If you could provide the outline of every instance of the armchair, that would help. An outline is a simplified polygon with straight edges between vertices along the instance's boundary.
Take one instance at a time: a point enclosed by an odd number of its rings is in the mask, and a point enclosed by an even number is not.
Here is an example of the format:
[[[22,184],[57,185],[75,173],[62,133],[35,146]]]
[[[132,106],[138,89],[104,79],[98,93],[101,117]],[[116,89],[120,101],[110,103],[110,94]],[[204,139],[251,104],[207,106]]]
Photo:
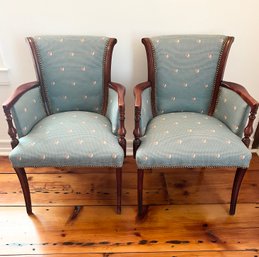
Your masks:
[[[253,131],[253,123],[258,107],[258,102],[252,98],[243,86],[230,82],[222,81],[225,67],[229,51],[234,38],[220,35],[176,35],[174,36],[163,36],[141,39],[146,49],[148,68],[148,81],[137,85],[134,90],[135,100],[135,115],[134,144],[133,149],[138,169],[138,216],[143,215],[142,199],[144,169],[164,168],[223,167],[237,167],[232,190],[229,215],[234,215],[239,191],[242,181],[251,159],[251,153],[248,148],[250,143],[250,137]]]
[[[27,38],[33,55],[38,81],[27,83],[18,87],[14,93],[3,105],[4,110],[8,124],[12,150],[9,157],[14,169],[18,175],[25,199],[27,213],[32,214],[31,200],[28,182],[25,171],[25,167],[112,167],[116,168],[117,192],[117,213],[121,213],[121,191],[122,169],[126,148],[124,120],[125,106],[124,101],[125,89],[122,85],[111,82],[111,62],[113,48],[116,43],[116,39],[104,37],[82,36],[42,36]]]

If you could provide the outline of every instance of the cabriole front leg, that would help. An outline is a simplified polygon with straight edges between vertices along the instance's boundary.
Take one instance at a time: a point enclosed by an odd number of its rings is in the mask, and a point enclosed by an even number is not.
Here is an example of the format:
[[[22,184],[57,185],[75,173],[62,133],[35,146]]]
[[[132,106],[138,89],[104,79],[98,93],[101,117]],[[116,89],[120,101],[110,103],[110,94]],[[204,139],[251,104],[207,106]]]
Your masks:
[[[138,169],[138,179],[137,183],[138,199],[138,216],[141,217],[143,212],[143,184],[144,170],[142,169]]]
[[[123,150],[124,154],[124,157],[126,157],[126,147],[127,143],[125,137],[121,137],[121,139],[120,137],[118,141]]]
[[[116,168],[116,176],[117,192],[117,214],[120,214],[121,212],[121,200],[122,184],[122,168]]]
[[[231,198],[230,209],[229,213],[230,215],[234,215],[235,214],[236,206],[237,201],[239,192],[241,185],[243,179],[247,169],[245,168],[246,169],[241,168],[237,168],[235,176],[233,185]]]
[[[24,168],[14,168],[19,179],[22,189],[25,201],[26,206],[26,210],[28,214],[29,215],[33,214],[32,211],[31,200],[29,186],[26,174]]]
[[[139,147],[141,143],[141,140],[139,138],[135,138],[133,141],[133,157],[136,158],[136,154],[137,150]]]

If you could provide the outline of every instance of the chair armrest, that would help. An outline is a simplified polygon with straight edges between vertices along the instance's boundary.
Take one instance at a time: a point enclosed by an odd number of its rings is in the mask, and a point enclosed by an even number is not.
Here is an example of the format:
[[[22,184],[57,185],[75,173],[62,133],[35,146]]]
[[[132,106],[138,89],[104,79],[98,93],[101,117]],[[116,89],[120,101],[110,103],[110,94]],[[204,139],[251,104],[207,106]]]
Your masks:
[[[134,89],[135,101],[135,129],[139,131],[139,135],[142,136],[145,134],[147,124],[153,116],[152,112],[151,103],[151,83],[149,82],[139,83]]]
[[[218,98],[217,105],[215,111],[214,116],[219,119],[223,122],[236,134],[241,137],[242,137],[244,133],[244,137],[242,140],[248,148],[250,141],[250,137],[253,132],[253,124],[258,108],[258,103],[247,91],[244,87],[236,83],[223,81],[221,84],[220,93]]]
[[[135,86],[134,90],[135,102],[135,127],[133,133],[135,138],[133,147],[134,155],[135,156],[136,151],[139,146],[141,143],[140,137],[144,135],[145,133],[148,122],[152,119],[153,115],[152,113],[151,100],[151,83],[149,82],[144,82]]]
[[[122,85],[114,82],[110,82],[109,87],[116,91],[118,95],[118,105],[121,107],[125,108],[125,103],[124,99],[126,91],[125,87]]]
[[[120,84],[112,82],[110,82],[109,85],[109,94],[106,115],[110,120],[112,124],[112,132],[118,136],[119,145],[120,144],[124,151],[125,157],[126,155],[126,138],[125,140],[126,131],[124,122],[125,120],[125,101],[124,99],[126,90],[124,86]]]
[[[137,85],[136,85],[134,89],[135,103],[135,107],[141,108],[142,106],[142,94],[144,90],[151,87],[151,83],[148,81],[146,82],[141,83]]]
[[[8,124],[8,133],[12,139],[11,144],[13,148],[18,144],[17,133],[19,137],[27,135],[34,125],[47,115],[44,104],[41,97],[41,94],[38,82],[31,82],[22,85],[18,87],[12,95],[3,103],[3,107],[6,117]]]
[[[222,81],[221,84],[222,87],[229,89],[233,91],[239,95],[252,109],[255,106],[259,107],[258,106],[258,102],[250,95],[246,89],[246,88],[239,84],[232,82]]]
[[[2,106],[3,106],[4,111],[6,110],[10,110],[13,106],[19,99],[21,96],[31,89],[39,86],[39,83],[36,81],[32,82],[31,82],[23,84],[16,88],[16,89],[12,95],[4,102]]]

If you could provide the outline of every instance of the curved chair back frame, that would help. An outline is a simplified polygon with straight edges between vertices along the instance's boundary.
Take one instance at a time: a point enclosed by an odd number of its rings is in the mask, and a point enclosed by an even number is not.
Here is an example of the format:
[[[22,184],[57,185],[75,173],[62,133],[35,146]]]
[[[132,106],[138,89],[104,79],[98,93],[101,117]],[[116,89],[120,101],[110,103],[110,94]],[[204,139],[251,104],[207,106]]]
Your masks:
[[[214,81],[214,87],[211,99],[211,102],[208,113],[211,117],[212,116],[215,109],[217,97],[218,97],[219,89],[224,73],[229,52],[232,44],[234,40],[234,37],[226,37],[226,39],[223,44],[222,49],[222,53],[218,61],[216,75]],[[151,84],[151,101],[153,117],[157,115],[156,95],[155,84],[155,65],[154,52],[151,40],[148,38],[144,38],[143,37],[142,42],[144,45],[146,50],[148,69],[148,80]]]

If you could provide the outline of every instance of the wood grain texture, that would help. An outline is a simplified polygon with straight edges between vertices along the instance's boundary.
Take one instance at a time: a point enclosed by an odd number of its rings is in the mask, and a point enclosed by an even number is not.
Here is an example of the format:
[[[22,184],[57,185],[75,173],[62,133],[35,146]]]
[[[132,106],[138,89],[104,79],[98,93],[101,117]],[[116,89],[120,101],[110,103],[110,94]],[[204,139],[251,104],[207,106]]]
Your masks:
[[[63,253],[65,254],[59,254],[47,255],[43,254],[31,255],[22,255],[22,257],[33,257],[31,256],[44,257],[48,256],[55,257],[73,257],[77,256],[84,257],[105,257],[114,256],[114,254],[110,255],[109,253],[105,254],[107,253],[101,254],[103,253],[95,254],[91,254],[93,253],[87,254],[89,253],[82,254],[78,253],[80,254],[73,253],[68,255],[69,254]],[[4,257],[10,257],[10,255],[1,255],[1,257],[3,256]],[[132,256],[134,257],[134,255]]]
[[[114,173],[101,173],[79,174],[29,174],[28,177],[33,206],[46,205],[57,205],[61,206],[66,205],[70,206],[79,205],[116,205],[116,183]],[[23,197],[20,185],[18,180],[16,174],[0,174],[0,182],[1,186],[0,191],[0,205],[24,205]],[[163,177],[158,173],[149,173],[145,182],[145,204],[168,204],[166,190],[163,186]],[[122,205],[136,205],[136,174],[132,173],[125,173],[123,176]]]
[[[77,256],[84,257],[209,257],[235,257],[239,256],[246,257],[258,257],[256,251],[230,251],[222,252],[218,251],[196,252],[192,252],[188,251],[184,252],[176,252],[170,251],[172,252],[166,252],[144,253],[138,253],[140,252],[132,253],[114,253],[86,254],[88,253],[82,254],[69,254],[69,257],[73,257]],[[68,257],[68,255],[66,254],[53,254],[52,257]],[[47,255],[40,254],[34,255],[38,257],[43,257]],[[32,255],[22,255],[22,257],[32,257]],[[7,257],[7,255],[3,255],[1,256],[6,256]],[[10,257],[9,254],[8,257]]]
[[[199,252],[195,252],[188,251],[184,252],[163,252],[157,253],[159,252],[153,253],[141,253],[141,256],[140,253],[121,253],[109,255],[106,256],[109,257],[141,257],[139,256],[148,257],[235,257],[239,256],[246,257],[258,257],[257,252],[255,251],[241,251],[243,252],[237,251],[229,251],[223,252],[217,251]]]
[[[116,215],[115,180],[114,172],[109,172],[105,169],[96,173],[92,170],[44,168],[39,169],[29,168],[28,173],[29,183],[31,188],[34,216],[28,216],[25,210],[23,197],[18,179],[6,157],[0,157],[0,256],[42,256],[63,257],[67,256],[84,257],[205,257],[232,257],[236,256],[249,257],[259,257],[259,157],[254,154],[251,166],[244,179],[242,186],[235,216],[229,216],[228,212],[232,181],[236,169],[169,169],[146,171],[144,187],[144,203],[148,211],[142,219],[137,218],[136,167],[132,158],[127,156],[123,177],[122,205],[122,215]]]
[[[145,174],[144,187],[144,204],[152,205],[175,204],[230,203],[231,188],[234,176],[234,171],[223,171],[219,177],[218,172],[185,170],[182,174],[177,172],[164,174],[155,172]],[[33,205],[37,206],[44,205],[66,205],[70,206],[79,205],[115,205],[116,201],[116,183],[114,173],[100,173],[76,174],[66,173],[64,174],[29,174],[28,177]],[[23,195],[16,174],[0,174],[0,205],[24,205]],[[239,199],[239,203],[253,203],[259,201],[259,172],[253,171],[249,171],[245,177],[241,189]],[[136,185],[137,182],[135,173],[123,173],[122,205],[135,205],[137,196]]]
[[[259,208],[259,204],[239,204],[238,215],[233,217],[228,215],[228,205],[216,205],[198,205],[154,206],[150,207],[148,214],[143,220],[136,220],[136,207],[124,207],[121,215],[115,215],[113,209],[108,206],[90,207],[84,206],[73,221],[69,222],[71,215],[74,211],[74,207],[34,207],[35,216],[31,217],[20,207],[0,207],[0,213],[1,218],[0,223],[1,230],[0,254],[31,254],[42,253],[47,254],[61,253],[136,252],[183,251],[205,251],[209,249],[215,251],[259,249]]]

